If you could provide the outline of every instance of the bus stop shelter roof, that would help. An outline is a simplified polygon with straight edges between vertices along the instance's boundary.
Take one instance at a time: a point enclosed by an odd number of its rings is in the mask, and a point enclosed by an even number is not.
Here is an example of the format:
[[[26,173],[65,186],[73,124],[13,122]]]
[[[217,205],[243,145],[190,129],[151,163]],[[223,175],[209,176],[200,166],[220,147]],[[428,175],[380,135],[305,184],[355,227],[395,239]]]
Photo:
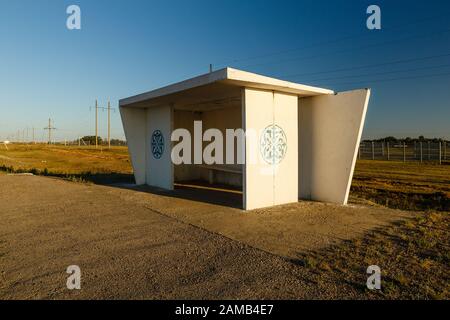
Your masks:
[[[172,103],[181,99],[184,100],[198,101],[202,96],[207,97],[224,98],[234,96],[237,94],[239,88],[243,87],[266,90],[271,90],[296,95],[303,97],[321,95],[335,94],[333,90],[310,86],[282,80],[240,70],[227,67],[219,70],[208,73],[176,83],[147,92],[119,100],[120,107],[149,107],[163,104]]]

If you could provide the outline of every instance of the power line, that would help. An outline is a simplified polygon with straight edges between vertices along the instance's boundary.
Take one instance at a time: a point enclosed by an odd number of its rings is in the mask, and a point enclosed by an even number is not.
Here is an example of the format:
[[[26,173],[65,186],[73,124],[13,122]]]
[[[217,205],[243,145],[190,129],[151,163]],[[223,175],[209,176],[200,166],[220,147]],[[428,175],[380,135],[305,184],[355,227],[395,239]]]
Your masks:
[[[281,77],[285,77],[292,78],[309,75],[323,74],[344,71],[355,70],[369,68],[373,67],[390,65],[407,63],[412,62],[427,60],[444,57],[446,57],[450,56],[450,52],[445,54],[438,55],[407,59],[398,60],[382,63],[372,64],[360,66],[344,68],[335,69],[331,70],[315,72],[305,73],[286,75],[281,76]]]
[[[366,31],[352,35],[345,36],[341,38],[327,41],[320,42],[315,44],[288,49],[264,54],[247,57],[246,58],[232,59],[218,63],[214,63],[220,65],[231,63],[235,63],[245,61],[252,60],[274,56],[278,55],[311,48],[336,43],[355,38],[367,37],[367,31]],[[435,16],[421,19],[408,23],[404,23],[397,25],[389,27],[384,27],[382,31],[389,30],[398,29],[412,25],[419,24],[423,22],[431,20],[435,20],[441,17],[448,17],[450,12],[446,12]]]
[[[401,39],[396,39],[377,43],[368,45],[360,46],[357,48],[351,48],[328,52],[322,54],[318,54],[287,59],[270,62],[254,64],[252,65],[246,65],[247,68],[252,67],[272,65],[281,64],[287,62],[289,62],[310,59],[340,53],[352,52],[359,49],[364,49],[371,48],[379,46],[394,44],[398,44],[398,43],[414,39],[418,39],[426,37],[432,37],[450,32],[450,29],[446,29],[438,32],[434,32],[433,34],[423,34],[419,36],[414,36]]]
[[[296,77],[305,75],[309,75],[335,72],[351,70],[355,70],[379,66],[389,65],[417,61],[432,59],[442,57],[450,56],[450,52],[449,54],[438,55],[404,60],[399,60],[390,62],[375,64],[353,67],[336,69],[332,70],[316,72],[297,74],[285,75],[280,77]],[[247,66],[248,67],[276,64],[287,62],[313,58],[339,53],[344,53],[349,51],[353,51],[356,49],[346,49],[337,51],[329,52],[323,54],[308,56],[299,57],[295,58],[282,60],[275,62],[264,63]],[[359,47],[359,49],[364,49],[379,46],[381,45],[396,44],[400,42],[418,38],[427,37],[431,35],[427,33],[418,36],[414,36],[397,40],[392,40]],[[442,34],[450,32],[450,29],[446,29],[434,33],[430,36],[436,36]],[[435,17],[430,17],[422,20],[429,20]]]
[[[355,78],[368,76],[372,76],[388,74],[393,74],[397,73],[406,72],[416,71],[432,69],[450,67],[450,64],[445,64],[447,65],[442,65],[425,67],[409,69],[399,70],[374,73],[354,75],[350,75],[337,77],[326,78],[316,79],[312,79],[309,81],[318,81],[333,80],[351,78]]]
[[[351,85],[365,83],[369,84],[373,83],[382,82],[387,82],[392,81],[403,80],[416,79],[433,77],[437,77],[450,75],[450,71],[449,73],[442,73],[425,75],[413,76],[395,78],[379,79],[364,81],[351,82],[337,83],[332,84],[335,85]]]

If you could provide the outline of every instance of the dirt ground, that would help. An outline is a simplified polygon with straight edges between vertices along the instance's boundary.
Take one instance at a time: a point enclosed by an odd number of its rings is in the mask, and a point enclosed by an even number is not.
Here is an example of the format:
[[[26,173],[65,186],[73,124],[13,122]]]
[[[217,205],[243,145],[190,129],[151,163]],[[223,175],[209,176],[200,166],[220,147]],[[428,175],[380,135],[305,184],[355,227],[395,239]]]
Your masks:
[[[395,221],[410,218],[412,213],[378,207],[355,205],[347,207],[308,202],[249,212],[223,205],[212,195],[205,195],[208,203],[195,198],[190,190],[179,189],[172,194],[144,188],[130,189],[123,185],[107,186],[70,182],[59,179],[34,176],[15,176],[0,174],[0,299],[70,299],[74,298],[105,299],[182,299],[242,299],[367,298],[366,292],[347,282],[318,279],[316,272],[297,263],[295,259],[312,250],[316,251],[358,237],[369,230],[383,228]],[[82,289],[70,291],[66,287],[68,265],[79,265],[82,272]]]
[[[189,188],[179,188],[172,192],[159,191],[149,187],[142,186],[130,189],[139,192],[127,192],[120,195],[124,199],[140,204],[151,210],[174,218],[178,220],[247,244],[251,246],[283,257],[296,259],[300,253],[322,249],[362,235],[369,230],[382,227],[393,222],[412,216],[404,211],[387,209],[383,207],[352,204],[347,206],[307,201],[249,211],[240,210],[242,194],[234,194]]]

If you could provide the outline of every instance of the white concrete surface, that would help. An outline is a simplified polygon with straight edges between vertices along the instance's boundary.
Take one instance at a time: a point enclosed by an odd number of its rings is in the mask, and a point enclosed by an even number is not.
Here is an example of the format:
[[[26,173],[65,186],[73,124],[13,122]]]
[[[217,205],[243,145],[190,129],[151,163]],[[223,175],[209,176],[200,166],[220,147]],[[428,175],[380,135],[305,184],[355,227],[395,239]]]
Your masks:
[[[262,130],[267,126],[273,123],[273,92],[250,89],[244,89],[243,98],[243,129],[247,132],[248,129],[256,130],[257,135],[251,141],[249,135],[246,136],[245,147],[246,153],[245,157],[246,161],[244,168],[243,199],[243,207],[247,210],[270,206],[274,206],[274,185],[273,168],[262,160],[259,151],[255,155],[254,145],[259,143],[259,136]],[[255,160],[251,159],[252,156],[256,156]]]
[[[191,164],[180,164],[174,165],[174,181],[179,182],[197,180],[210,180],[212,173],[214,176],[213,182],[238,187],[242,187],[242,175],[234,172],[242,172],[242,165],[236,164],[226,164],[226,129],[236,129],[241,128],[242,124],[241,116],[241,105],[236,106],[232,105],[219,108],[215,108],[202,112],[195,112],[183,110],[174,110],[174,128],[182,128],[188,130],[191,136],[191,141],[190,146],[191,154],[189,158]],[[203,133],[210,129],[219,129],[223,136],[223,141],[222,158],[223,164],[219,163],[214,164],[214,173],[209,169],[207,164],[199,165],[194,164],[194,149],[193,145],[194,135],[194,121],[201,121]],[[239,143],[234,140],[234,163],[237,163],[237,156]],[[207,141],[202,142],[203,149],[211,143]],[[178,141],[173,144],[178,144]]]
[[[252,73],[227,67],[219,70],[196,77],[141,94],[120,100],[120,105],[123,106],[135,104],[148,100],[174,94],[194,88],[205,86],[215,83],[220,82],[236,86],[273,90],[281,92],[296,94],[302,96],[307,96],[327,94],[333,94],[334,91],[326,89],[300,84],[273,78]]]
[[[246,161],[244,173],[244,209],[249,210],[298,201],[298,142],[298,129],[297,116],[298,96],[262,90],[251,89],[245,88],[243,96],[243,110],[244,128],[246,132],[250,130],[257,133],[256,139],[246,135]],[[279,163],[267,163],[261,154],[261,135],[264,129],[274,125],[280,127],[284,132],[286,139],[287,147],[286,152]],[[249,159],[256,150],[257,161]]]
[[[328,202],[347,204],[348,197],[359,145],[371,90],[364,89],[339,93],[335,95],[324,95],[299,99],[299,198]]]
[[[173,189],[174,170],[171,158],[172,143],[170,138],[173,128],[173,110],[171,106],[162,106],[158,107],[150,108],[147,111],[147,144],[146,161],[147,165],[146,176],[146,182],[148,185],[171,190]],[[155,157],[152,151],[151,140],[152,135],[157,129],[162,133],[164,140],[164,149],[160,158]]]
[[[147,109],[136,109],[119,107],[126,138],[136,183],[138,185],[146,184],[146,166],[147,144],[146,142],[147,138]]]
[[[299,199],[308,199],[345,204],[347,202],[370,93],[368,89],[358,90],[336,94],[331,90],[297,84],[230,68],[220,70],[135,96],[120,100],[120,110],[131,157],[132,164],[137,184],[146,184],[172,190],[174,179],[186,180],[202,178],[207,180],[210,176],[210,170],[194,164],[181,165],[174,168],[171,159],[172,144],[170,139],[173,128],[183,127],[190,131],[194,141],[193,120],[205,120],[203,131],[209,128],[216,128],[222,131],[235,128],[252,129],[257,135],[253,138],[247,135],[245,141],[245,162],[242,179],[238,173],[220,172],[215,173],[216,181],[236,185],[243,184],[243,209],[252,209],[293,202]],[[263,160],[259,151],[255,153],[256,159],[249,159],[254,150],[260,150],[261,144],[260,138],[263,130],[275,125],[281,128],[286,145],[282,160],[275,165]],[[160,159],[152,156],[151,137],[155,130],[160,130],[164,137],[164,151]],[[181,112],[175,117],[174,112]],[[219,165],[225,168],[229,165]]]
[[[294,202],[298,202],[298,158],[299,154],[298,149],[298,97],[293,95],[274,93],[274,124],[279,126],[284,130],[287,141],[287,146],[286,153],[282,161],[278,164],[274,173],[274,204],[276,205]]]

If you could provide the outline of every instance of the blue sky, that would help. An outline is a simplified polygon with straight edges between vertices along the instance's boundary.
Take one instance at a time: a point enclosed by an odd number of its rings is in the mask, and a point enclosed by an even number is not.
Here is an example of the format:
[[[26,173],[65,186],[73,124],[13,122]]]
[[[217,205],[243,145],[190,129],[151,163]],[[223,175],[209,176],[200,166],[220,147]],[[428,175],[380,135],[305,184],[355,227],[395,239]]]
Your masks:
[[[90,109],[97,97],[101,106],[105,106],[109,97],[116,108],[119,99],[206,72],[211,62],[215,68],[230,66],[302,83],[328,87],[339,91],[370,86],[373,90],[363,137],[372,138],[393,135],[400,137],[424,135],[450,138],[450,2],[445,0],[413,1],[318,0],[314,1],[118,1],[94,0],[82,1],[44,0],[40,1],[0,0],[0,141],[20,130],[35,127],[37,139],[44,139],[48,117],[54,119],[57,139],[73,139],[81,135],[94,134],[94,111]],[[366,8],[371,4],[380,5],[382,13],[382,30],[372,32],[366,28]],[[71,31],[66,28],[66,7],[72,4],[80,5],[82,15],[82,29]],[[117,110],[112,116],[112,137],[124,138],[120,117]],[[100,135],[106,136],[106,113],[100,112]]]

